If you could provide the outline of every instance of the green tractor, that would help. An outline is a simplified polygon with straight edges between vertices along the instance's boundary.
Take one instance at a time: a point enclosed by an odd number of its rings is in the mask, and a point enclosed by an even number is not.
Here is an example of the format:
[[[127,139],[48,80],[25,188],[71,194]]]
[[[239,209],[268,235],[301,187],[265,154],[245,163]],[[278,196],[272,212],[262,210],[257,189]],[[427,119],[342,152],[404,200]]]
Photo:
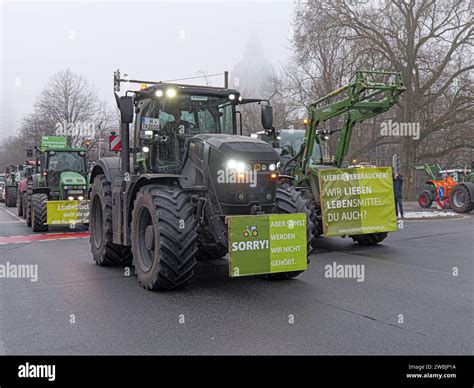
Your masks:
[[[27,225],[32,227],[33,231],[38,232],[48,231],[48,201],[58,201],[81,202],[86,201],[88,192],[86,148],[70,147],[66,145],[66,138],[61,139],[56,136],[53,142],[50,137],[43,137],[41,148],[36,148],[36,163],[34,173],[28,177],[25,201],[25,212]]]
[[[5,205],[8,207],[13,207],[17,206],[17,187],[19,182],[23,177],[24,165],[11,165],[6,168],[5,175]]]
[[[93,258],[98,266],[128,265],[133,263],[139,283],[146,289],[173,290],[186,286],[193,277],[197,260],[221,258],[231,250],[229,224],[236,217],[245,216],[245,225],[253,225],[264,217],[302,215],[305,227],[303,237],[305,251],[309,256],[312,226],[303,196],[295,188],[280,182],[277,170],[279,155],[269,144],[260,140],[242,136],[242,119],[237,106],[247,103],[261,103],[263,128],[272,128],[273,112],[267,100],[241,99],[238,91],[224,87],[188,85],[150,81],[126,80],[132,83],[152,84],[138,91],[128,91],[126,96],[115,95],[121,115],[121,142],[120,157],[101,158],[92,169],[91,180],[90,241]],[[283,270],[278,272],[258,273],[266,279],[289,279],[298,276],[302,271]],[[120,72],[114,74],[115,91],[120,91]],[[248,231],[248,236],[257,239],[262,235],[254,229]],[[266,260],[261,254],[255,254],[250,261],[257,262]],[[134,134],[129,136],[129,126],[134,121]],[[240,242],[245,246],[254,242]],[[306,254],[304,260],[305,267],[308,259]]]
[[[286,176],[292,183],[304,196],[311,214],[311,219],[314,226],[313,235],[318,236],[323,234],[319,177],[319,171],[344,167],[351,140],[353,129],[356,124],[387,111],[396,103],[400,94],[406,89],[399,73],[370,71],[358,71],[353,82],[332,92],[310,105],[307,124],[302,144],[297,152],[291,147],[282,146],[280,153],[285,154],[286,150],[292,157],[286,156],[281,168],[281,174]],[[375,245],[387,237],[387,232],[350,235],[354,242],[364,245]],[[324,160],[322,144],[336,131],[339,136],[334,159],[329,161]],[[341,128],[333,129],[321,128],[325,121],[343,115]],[[302,135],[302,130],[285,130],[286,133],[274,134],[277,139],[283,141],[291,136]]]

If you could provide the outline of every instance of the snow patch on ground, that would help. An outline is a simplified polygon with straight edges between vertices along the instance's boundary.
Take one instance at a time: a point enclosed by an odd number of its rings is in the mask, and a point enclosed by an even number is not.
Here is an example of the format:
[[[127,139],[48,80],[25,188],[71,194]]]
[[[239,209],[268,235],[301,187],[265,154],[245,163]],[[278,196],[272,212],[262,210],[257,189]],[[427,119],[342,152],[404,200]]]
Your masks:
[[[423,218],[444,217],[456,217],[460,216],[456,213],[451,211],[409,211],[411,212],[406,212],[404,213],[404,217],[405,219],[416,218]]]

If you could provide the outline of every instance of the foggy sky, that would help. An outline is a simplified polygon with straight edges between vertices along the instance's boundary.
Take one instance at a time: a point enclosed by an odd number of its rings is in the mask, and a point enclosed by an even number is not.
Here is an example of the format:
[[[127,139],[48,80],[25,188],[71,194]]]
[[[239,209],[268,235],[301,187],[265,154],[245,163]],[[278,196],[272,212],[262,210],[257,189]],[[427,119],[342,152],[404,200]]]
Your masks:
[[[35,98],[46,84],[49,77],[59,70],[68,68],[84,76],[96,86],[99,96],[113,106],[113,71],[118,68],[132,77],[149,80],[165,80],[193,76],[201,69],[210,74],[231,70],[243,56],[244,49],[250,34],[257,34],[262,44],[266,56],[276,68],[290,56],[289,37],[294,1],[255,1],[251,2],[231,1],[208,2],[198,1],[178,2],[150,1],[142,3],[133,1],[107,2],[24,2],[0,0],[1,39],[0,52],[0,139],[15,134],[23,116],[32,111]],[[223,84],[223,78],[213,79],[212,84],[219,86]]]

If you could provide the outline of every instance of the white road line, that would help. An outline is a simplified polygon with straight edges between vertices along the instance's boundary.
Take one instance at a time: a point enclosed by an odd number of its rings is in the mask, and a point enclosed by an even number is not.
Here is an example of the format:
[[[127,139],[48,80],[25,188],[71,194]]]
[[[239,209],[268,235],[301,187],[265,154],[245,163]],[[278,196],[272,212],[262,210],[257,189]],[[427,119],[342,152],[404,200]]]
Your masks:
[[[26,221],[20,218],[8,210],[6,210],[6,212],[18,220],[22,222],[26,222]]]
[[[68,237],[64,238],[59,238],[59,240],[68,240],[77,239],[77,237]]]
[[[15,223],[19,223],[24,221],[0,221],[0,224]]]

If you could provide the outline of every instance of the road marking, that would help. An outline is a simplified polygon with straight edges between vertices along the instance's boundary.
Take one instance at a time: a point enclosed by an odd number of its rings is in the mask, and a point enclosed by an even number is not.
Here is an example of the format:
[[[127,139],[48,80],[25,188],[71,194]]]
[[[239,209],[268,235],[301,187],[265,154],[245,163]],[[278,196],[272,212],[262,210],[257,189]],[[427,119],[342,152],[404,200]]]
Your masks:
[[[6,212],[18,220],[22,222],[26,222],[26,221],[20,218],[8,210],[6,210]]]
[[[20,236],[16,236],[0,237],[0,245],[11,244],[36,242],[37,241],[43,242],[41,241],[68,240],[85,238],[89,238],[89,232],[81,232],[77,233],[43,234],[39,234]]]
[[[0,221],[0,224],[14,223],[18,223],[23,222],[25,221]]]

